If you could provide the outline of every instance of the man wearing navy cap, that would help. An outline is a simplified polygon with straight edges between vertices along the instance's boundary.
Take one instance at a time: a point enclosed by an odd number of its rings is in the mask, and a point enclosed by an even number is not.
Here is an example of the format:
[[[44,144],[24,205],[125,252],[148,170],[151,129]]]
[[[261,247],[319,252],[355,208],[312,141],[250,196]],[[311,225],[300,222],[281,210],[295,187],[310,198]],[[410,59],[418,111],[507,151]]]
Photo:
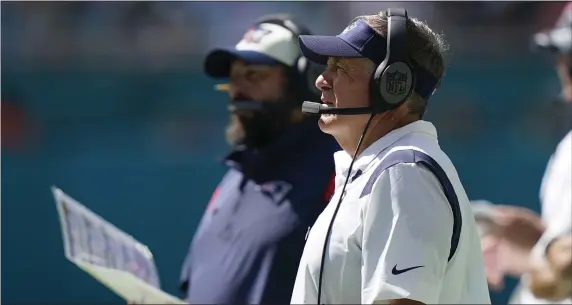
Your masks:
[[[422,119],[427,101],[438,86],[445,72],[443,39],[422,22],[408,17],[404,9],[392,9],[381,13],[357,18],[338,36],[300,36],[302,53],[311,61],[327,64],[327,70],[317,78],[316,85],[322,92],[322,104],[304,103],[305,111],[321,114],[319,125],[322,131],[335,137],[342,149],[334,155],[336,170],[336,185],[333,197],[310,231],[297,274],[291,304],[490,304],[478,233],[468,198],[452,163],[439,146],[435,126]]]
[[[322,67],[312,65],[301,55],[298,44],[298,34],[309,32],[287,15],[263,16],[254,24],[235,47],[214,50],[206,57],[205,70],[210,77],[229,79],[229,84],[225,86],[230,98],[229,104],[230,122],[226,131],[227,140],[233,149],[225,160],[229,169],[212,196],[193,239],[181,272],[181,286],[191,304],[284,304],[289,302],[297,268],[308,230],[327,203],[333,191],[333,179],[334,169],[332,155],[339,147],[333,138],[320,132],[316,120],[302,114],[300,106],[304,100],[317,101],[319,96],[312,83]]]

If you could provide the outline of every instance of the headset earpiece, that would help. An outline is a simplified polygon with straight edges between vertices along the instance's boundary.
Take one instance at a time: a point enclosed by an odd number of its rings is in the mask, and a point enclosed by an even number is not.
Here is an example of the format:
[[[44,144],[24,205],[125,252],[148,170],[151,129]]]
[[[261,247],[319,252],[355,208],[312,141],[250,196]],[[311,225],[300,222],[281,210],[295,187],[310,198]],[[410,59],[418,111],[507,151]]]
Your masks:
[[[406,100],[411,95],[414,84],[413,74],[410,67],[404,62],[395,62],[383,69],[378,69],[381,71],[381,75],[377,76],[378,81],[378,90],[386,104],[398,106]],[[378,72],[376,69],[376,75]]]
[[[387,9],[388,21],[388,26],[386,56],[384,60],[376,69],[372,77],[371,86],[372,105],[374,111],[379,113],[396,108],[400,105],[412,94],[415,83],[415,74],[409,62],[407,52],[407,13],[405,9]]]

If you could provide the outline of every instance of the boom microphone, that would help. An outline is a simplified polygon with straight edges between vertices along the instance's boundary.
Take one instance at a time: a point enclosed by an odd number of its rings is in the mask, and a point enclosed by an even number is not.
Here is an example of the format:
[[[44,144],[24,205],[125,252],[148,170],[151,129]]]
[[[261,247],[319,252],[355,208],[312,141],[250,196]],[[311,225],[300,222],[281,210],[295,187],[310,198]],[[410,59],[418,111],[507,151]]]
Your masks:
[[[304,101],[302,105],[302,112],[307,114],[318,115],[324,114],[345,115],[351,115],[372,114],[372,107],[339,108],[335,107],[328,107],[327,105],[315,102]]]
[[[228,105],[228,109],[230,112],[234,112],[238,110],[246,110],[259,111],[263,110],[265,104],[261,103],[262,102],[246,101],[241,100],[239,101],[230,101]]]

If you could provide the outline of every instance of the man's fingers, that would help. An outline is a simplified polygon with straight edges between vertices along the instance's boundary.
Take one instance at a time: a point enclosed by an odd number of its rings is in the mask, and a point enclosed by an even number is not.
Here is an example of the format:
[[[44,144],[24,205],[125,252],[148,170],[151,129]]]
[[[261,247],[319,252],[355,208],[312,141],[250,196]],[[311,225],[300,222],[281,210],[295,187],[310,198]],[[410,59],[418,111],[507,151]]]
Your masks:
[[[514,225],[517,220],[518,216],[514,211],[502,209],[497,209],[493,215],[492,219],[494,224],[500,229],[507,229]]]
[[[498,238],[494,236],[489,235],[482,238],[481,243],[483,254],[483,258],[485,266],[486,272],[487,281],[491,289],[496,290],[502,290],[504,286],[504,272],[500,264],[499,257],[499,248],[500,242]]]
[[[569,296],[572,292],[572,281],[561,278],[558,274],[548,266],[538,263],[532,265],[532,269],[530,272],[530,276],[529,287],[532,293],[537,297],[544,299],[555,301],[561,300]]]
[[[486,236],[481,240],[482,248],[483,259],[487,270],[494,272],[499,272],[498,257],[498,250],[499,244],[498,239],[491,236]]]
[[[551,266],[559,273],[564,277],[568,278],[572,277],[572,236],[567,236],[558,239],[552,243],[548,249],[547,256],[548,261]]]
[[[502,290],[504,287],[504,275],[500,273],[496,272],[487,272],[487,281],[489,285],[493,290],[498,291]]]
[[[485,252],[489,252],[495,250],[498,246],[500,242],[499,238],[495,236],[491,235],[488,235],[481,238],[481,243],[482,251]]]

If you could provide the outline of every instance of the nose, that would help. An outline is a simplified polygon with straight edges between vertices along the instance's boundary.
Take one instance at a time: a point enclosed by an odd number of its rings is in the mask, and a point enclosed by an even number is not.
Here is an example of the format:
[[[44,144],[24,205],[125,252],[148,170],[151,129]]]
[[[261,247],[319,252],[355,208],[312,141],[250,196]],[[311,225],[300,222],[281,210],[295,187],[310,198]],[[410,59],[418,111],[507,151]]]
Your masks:
[[[320,91],[324,91],[331,90],[332,88],[326,74],[328,73],[326,72],[318,76],[318,77],[316,80],[315,85]]]
[[[229,88],[228,93],[231,100],[238,100],[247,95],[246,92],[245,88],[236,82],[232,81],[229,84]]]

